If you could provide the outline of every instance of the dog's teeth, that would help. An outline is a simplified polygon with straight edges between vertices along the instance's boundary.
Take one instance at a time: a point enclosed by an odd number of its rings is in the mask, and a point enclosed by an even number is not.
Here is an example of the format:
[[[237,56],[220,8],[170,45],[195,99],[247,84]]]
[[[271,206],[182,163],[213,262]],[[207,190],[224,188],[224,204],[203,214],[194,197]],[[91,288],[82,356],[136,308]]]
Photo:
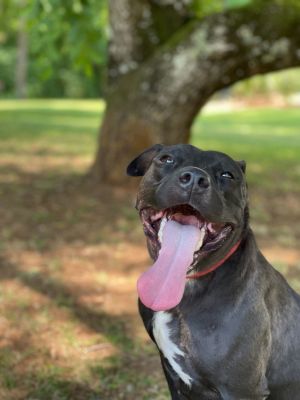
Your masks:
[[[162,218],[163,214],[163,213],[164,212],[160,211],[155,213],[151,216],[151,221],[154,222],[161,218]]]
[[[209,231],[213,233],[214,231],[212,224],[213,223],[209,223],[207,226]]]
[[[202,227],[200,230],[200,237],[195,250],[196,251],[200,250],[201,246],[202,246],[205,234],[205,227]]]
[[[167,218],[165,217],[163,218],[162,218],[158,234],[158,238],[160,243],[162,243],[163,230],[165,225],[167,221]]]

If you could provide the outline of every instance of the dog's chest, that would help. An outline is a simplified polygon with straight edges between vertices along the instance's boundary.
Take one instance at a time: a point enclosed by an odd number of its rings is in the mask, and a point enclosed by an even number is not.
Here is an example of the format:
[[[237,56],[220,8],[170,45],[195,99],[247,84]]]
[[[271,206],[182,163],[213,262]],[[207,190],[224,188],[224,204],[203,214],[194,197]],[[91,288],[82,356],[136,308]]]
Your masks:
[[[178,338],[178,332],[173,332],[174,328],[172,325],[173,319],[172,314],[167,312],[160,311],[154,313],[153,318],[152,324],[153,330],[153,334],[158,347],[168,361],[172,368],[179,377],[184,382],[191,387],[193,379],[189,374],[186,367],[184,360],[186,355],[176,342],[174,337]]]

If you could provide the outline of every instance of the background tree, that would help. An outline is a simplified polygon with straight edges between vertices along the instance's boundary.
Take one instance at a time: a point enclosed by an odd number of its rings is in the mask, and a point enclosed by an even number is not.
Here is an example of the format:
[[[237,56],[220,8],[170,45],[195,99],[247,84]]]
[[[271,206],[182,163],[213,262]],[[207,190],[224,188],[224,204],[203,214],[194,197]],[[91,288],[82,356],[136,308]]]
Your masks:
[[[26,87],[27,97],[69,97],[73,98],[100,97],[103,93],[106,65],[106,57],[107,5],[106,1],[92,0],[69,0],[65,2],[57,0],[0,0],[0,95],[7,97],[24,97]]]
[[[26,26],[26,19],[25,15],[21,15],[18,22],[17,43],[16,71],[15,76],[15,89],[17,97],[21,98],[25,98],[27,95],[27,79],[28,57],[28,38]],[[25,7],[26,4],[25,1],[20,1],[19,7]]]
[[[99,146],[94,164],[91,171],[96,179],[113,183],[123,182],[125,167],[129,160],[146,147],[158,142],[169,144],[179,142],[188,142],[192,123],[198,112],[215,92],[251,76],[300,65],[300,6],[298,0],[224,1],[152,0],[121,0],[109,2],[110,35],[108,57],[108,74],[107,107],[100,134]]]

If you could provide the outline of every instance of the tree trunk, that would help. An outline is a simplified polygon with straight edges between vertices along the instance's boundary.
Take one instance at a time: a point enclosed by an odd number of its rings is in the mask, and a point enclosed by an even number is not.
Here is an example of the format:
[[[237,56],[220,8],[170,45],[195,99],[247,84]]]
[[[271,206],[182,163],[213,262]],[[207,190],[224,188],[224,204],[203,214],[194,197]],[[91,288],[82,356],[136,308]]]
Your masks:
[[[15,83],[15,90],[17,98],[25,98],[27,95],[27,79],[28,57],[28,37],[26,29],[26,21],[24,16],[20,16],[19,25],[17,37],[17,53],[16,60]]]
[[[280,6],[271,1],[263,1],[264,7],[245,7],[211,15],[200,20],[187,17],[186,9],[175,32],[169,32],[171,36],[149,50],[148,57],[139,50],[140,42],[129,37],[136,32],[132,25],[127,30],[122,23],[113,25],[123,26],[123,37],[117,36],[111,45],[113,49],[110,83],[107,99],[107,108],[100,133],[99,146],[91,172],[96,179],[114,184],[124,183],[126,166],[133,158],[147,147],[157,143],[171,144],[188,142],[190,135],[190,129],[196,115],[213,93],[236,82],[259,73],[264,73],[300,65],[300,23],[299,12],[289,7]],[[145,4],[142,0],[123,0],[127,6],[134,3]],[[129,43],[128,52],[124,52],[125,42]],[[128,17],[123,23],[132,23]],[[142,8],[134,16],[140,15]],[[128,16],[128,12],[119,14]]]
[[[183,92],[184,78],[179,81],[168,76],[174,60],[172,58],[158,61],[156,69],[153,65],[148,65],[125,76],[113,89],[107,98],[107,107],[102,124],[99,139],[99,145],[92,171],[93,176],[98,180],[115,184],[124,182],[126,167],[133,158],[147,147],[156,143],[171,144],[188,142],[190,138],[190,129],[195,116],[204,104],[211,93],[200,83],[201,96],[197,95],[197,85],[186,85]],[[156,64],[156,60],[151,60],[151,64]]]
[[[163,115],[156,115],[153,119],[154,110],[151,110],[151,105],[148,106],[146,101],[139,96],[137,96],[129,102],[113,101],[109,100],[101,129],[100,140],[98,151],[92,171],[96,179],[114,184],[123,183],[128,163],[144,149],[156,143],[171,144],[188,142],[190,135],[190,128],[194,118],[195,111],[198,112],[199,106],[193,109],[193,105],[189,103],[185,113],[184,107],[179,115],[177,108],[171,103],[162,110],[159,114],[165,114],[166,118],[161,118]],[[122,93],[116,91],[114,95],[123,99]],[[147,109],[149,113],[147,116]],[[157,121],[158,118],[161,122]]]

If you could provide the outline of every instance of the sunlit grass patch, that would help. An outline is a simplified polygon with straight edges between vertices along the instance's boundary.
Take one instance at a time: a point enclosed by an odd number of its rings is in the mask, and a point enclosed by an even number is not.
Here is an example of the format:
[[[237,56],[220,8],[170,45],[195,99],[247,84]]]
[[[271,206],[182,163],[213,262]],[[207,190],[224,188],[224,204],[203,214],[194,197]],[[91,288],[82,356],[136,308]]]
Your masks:
[[[25,171],[32,172],[38,170],[48,169],[81,172],[90,166],[97,142],[97,134],[99,129],[101,117],[104,111],[104,104],[102,100],[86,101],[36,100],[20,101],[2,100],[0,104],[0,121],[1,125],[0,134],[0,148],[1,164],[8,167],[14,165],[15,169],[19,167]],[[12,180],[12,176],[7,179]]]
[[[280,180],[280,191],[299,191],[300,175],[299,161],[300,147],[300,137],[299,133],[300,119],[300,111],[296,109],[267,109],[254,109],[218,114],[204,114],[195,121],[193,128],[193,143],[201,148],[218,150],[229,154],[236,159],[245,159],[247,163],[247,172],[248,182],[256,187],[275,191]]]
[[[70,99],[39,99],[17,100],[11,100],[9,99],[5,100],[1,99],[0,104],[0,110],[6,111],[11,110],[33,110],[35,111],[40,110],[44,110],[47,112],[51,112],[51,110],[61,111],[68,110],[72,112],[75,111],[88,111],[103,112],[105,108],[105,103],[102,99],[92,100]]]

